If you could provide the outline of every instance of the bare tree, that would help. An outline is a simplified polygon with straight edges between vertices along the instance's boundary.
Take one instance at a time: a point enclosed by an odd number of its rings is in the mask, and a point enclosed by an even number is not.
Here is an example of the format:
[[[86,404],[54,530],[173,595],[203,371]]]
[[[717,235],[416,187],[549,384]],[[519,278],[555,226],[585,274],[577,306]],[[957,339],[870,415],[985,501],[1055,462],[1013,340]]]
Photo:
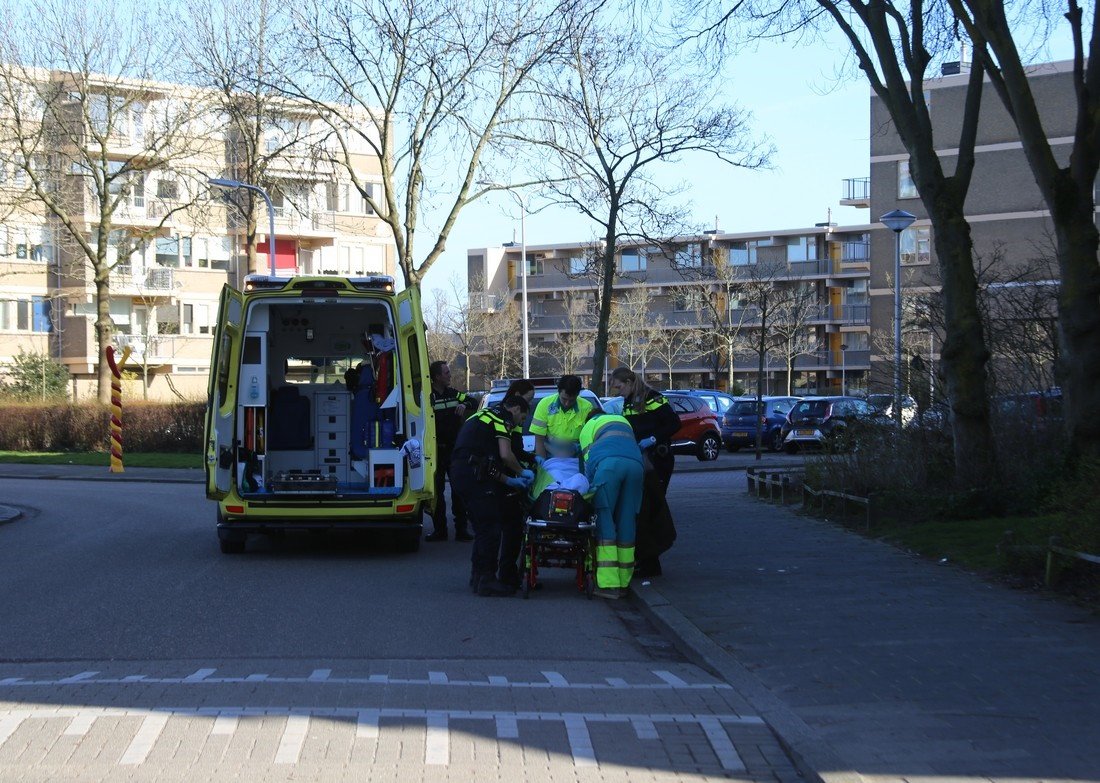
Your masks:
[[[917,0],[904,4],[886,0],[754,0],[732,3],[725,0],[706,0],[703,11],[692,2],[688,25],[697,33],[703,27],[723,44],[726,31],[748,25],[752,34],[769,36],[806,35],[832,25],[846,37],[853,60],[888,113],[909,157],[910,172],[931,222],[942,282],[946,330],[941,362],[953,411],[955,482],[964,488],[985,488],[996,471],[995,452],[989,414],[986,366],[990,356],[978,310],[972,238],[964,207],[975,164],[975,146],[985,67],[980,59],[970,73],[964,107],[957,123],[958,135],[951,139],[935,139],[925,84],[938,58],[957,46],[956,28],[944,2]],[[946,172],[939,151],[947,146],[956,148],[954,172]]]
[[[98,397],[104,404],[110,401],[111,372],[102,355],[114,332],[110,314],[111,269],[117,264],[126,263],[184,207],[181,203],[161,211],[147,210],[145,188],[148,173],[169,170],[201,150],[191,122],[202,107],[195,95],[169,91],[162,80],[169,71],[169,56],[149,10],[120,8],[108,3],[73,4],[62,0],[36,0],[8,10],[0,40],[0,113],[4,114],[1,148],[9,151],[10,162],[26,184],[26,193],[57,225],[64,277],[80,286],[90,278],[95,289]]]
[[[669,326],[663,316],[659,315],[653,320],[654,336],[649,345],[652,356],[667,368],[668,378],[667,388],[674,388],[673,371],[680,364],[698,359],[702,354],[700,343],[703,335],[699,329]]]
[[[494,178],[490,153],[502,128],[512,122],[512,104],[534,71],[556,50],[567,30],[585,15],[584,0],[548,0],[536,4],[517,5],[497,0],[481,5],[464,0],[352,0],[339,4],[310,0],[296,13],[297,45],[296,69],[284,73],[291,96],[312,101],[332,133],[325,150],[333,163],[345,171],[368,204],[390,229],[396,245],[397,260],[407,286],[418,286],[442,252],[461,209],[494,188],[477,184]],[[421,258],[416,239],[425,232],[436,237]],[[422,224],[428,209],[441,210],[444,216],[438,225]],[[361,157],[368,154],[378,160],[378,171],[365,172]],[[381,190],[371,187],[377,177]]]
[[[553,361],[558,374],[579,374],[584,359],[589,356],[597,317],[594,296],[589,292],[568,288],[564,291],[563,306],[563,328],[555,334],[553,342],[548,345],[544,343],[542,349]]]
[[[292,61],[293,55],[288,47],[290,20],[283,6],[275,6],[268,0],[248,0],[226,4],[212,0],[190,0],[170,22],[184,53],[191,81],[210,90],[224,124],[225,158],[230,178],[265,189],[288,215],[311,218],[316,207],[310,183],[319,177],[319,164],[315,152],[326,132],[316,127],[316,114],[310,105],[286,99],[275,63]],[[236,224],[243,226],[247,271],[258,271],[257,248],[262,216],[263,200],[254,190],[242,189],[223,194]]]
[[[644,370],[651,350],[651,344],[656,335],[651,310],[654,297],[652,290],[644,285],[628,289],[617,297],[612,306],[608,331],[609,339],[616,345],[619,361],[629,367]]]
[[[659,170],[693,153],[709,154],[733,166],[756,168],[765,164],[769,151],[748,138],[748,113],[715,101],[712,75],[694,67],[677,52],[641,32],[620,24],[596,19],[573,36],[561,67],[547,72],[538,81],[534,115],[544,119],[530,124],[525,139],[532,143],[532,167],[551,201],[574,208],[597,225],[602,242],[599,263],[603,269],[592,373],[594,388],[601,389],[608,347],[613,285],[620,248],[624,243],[684,233],[688,229],[686,211],[679,197],[684,187],[660,187],[654,177]]]
[[[713,247],[707,251],[704,258],[700,250],[699,263],[677,264],[681,276],[694,282],[673,289],[673,295],[684,299],[681,309],[694,311],[706,328],[712,345],[711,354],[716,380],[720,375],[721,362],[725,360],[728,383],[733,384],[735,358],[752,310],[738,305],[749,273],[746,264],[735,264],[729,247]]]
[[[812,332],[811,322],[820,315],[821,305],[814,283],[796,280],[782,283],[781,295],[772,310],[771,329],[775,351],[784,360],[786,375],[786,393],[790,396],[793,392],[794,368],[798,356],[817,354],[823,348]]]
[[[1100,423],[1096,414],[1100,401],[1100,272],[1097,260],[1100,236],[1095,219],[1095,184],[1100,166],[1100,30],[1097,26],[1097,6],[1083,8],[1077,0],[1069,0],[1065,5],[1073,51],[1072,81],[1075,116],[1072,150],[1063,165],[1052,148],[1051,135],[1045,127],[1022,51],[1021,37],[1049,28],[1053,11],[1044,4],[1009,3],[987,0],[947,0],[952,10],[974,44],[974,56],[1015,123],[1026,155],[1054,224],[1059,274],[1058,327],[1062,358],[1058,368],[1066,398],[1065,419],[1071,454],[1100,457]]]

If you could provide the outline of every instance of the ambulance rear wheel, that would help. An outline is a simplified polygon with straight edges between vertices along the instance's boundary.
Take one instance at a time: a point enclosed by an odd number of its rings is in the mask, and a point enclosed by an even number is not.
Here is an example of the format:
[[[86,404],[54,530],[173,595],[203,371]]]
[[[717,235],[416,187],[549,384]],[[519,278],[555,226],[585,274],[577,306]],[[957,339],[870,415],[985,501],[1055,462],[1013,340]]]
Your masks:
[[[217,511],[217,520],[219,524],[217,531],[220,551],[224,554],[241,554],[245,552],[247,538],[247,534],[242,532],[224,529],[219,526],[223,523],[223,518],[220,507]]]

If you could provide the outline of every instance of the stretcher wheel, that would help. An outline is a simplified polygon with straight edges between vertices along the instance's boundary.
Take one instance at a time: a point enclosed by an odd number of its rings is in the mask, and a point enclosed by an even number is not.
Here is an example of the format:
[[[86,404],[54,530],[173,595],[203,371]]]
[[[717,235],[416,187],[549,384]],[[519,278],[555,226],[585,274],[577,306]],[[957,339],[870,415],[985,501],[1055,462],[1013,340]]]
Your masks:
[[[584,580],[584,591],[587,598],[592,600],[595,590],[595,581],[594,576],[590,573],[586,573]]]

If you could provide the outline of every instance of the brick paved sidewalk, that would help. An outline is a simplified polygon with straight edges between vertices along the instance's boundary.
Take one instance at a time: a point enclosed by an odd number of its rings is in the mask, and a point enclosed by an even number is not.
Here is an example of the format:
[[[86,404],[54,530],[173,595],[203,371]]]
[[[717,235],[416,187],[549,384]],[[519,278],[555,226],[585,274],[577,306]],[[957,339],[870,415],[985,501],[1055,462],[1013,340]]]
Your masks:
[[[633,588],[654,615],[695,648],[697,658],[720,672],[787,741],[792,752],[826,781],[931,781],[958,780],[1031,781],[1100,781],[1100,620],[1084,611],[1043,596],[994,585],[949,566],[922,560],[822,521],[752,499],[745,492],[744,474],[727,474],[721,486],[705,476],[675,476],[669,498],[681,534],[675,547],[662,558],[666,575]]]

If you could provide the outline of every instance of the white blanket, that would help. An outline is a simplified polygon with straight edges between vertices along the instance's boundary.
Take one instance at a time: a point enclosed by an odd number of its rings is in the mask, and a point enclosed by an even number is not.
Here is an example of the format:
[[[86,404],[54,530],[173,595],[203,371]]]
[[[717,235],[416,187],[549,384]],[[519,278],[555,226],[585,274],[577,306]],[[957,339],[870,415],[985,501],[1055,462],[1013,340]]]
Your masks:
[[[589,483],[586,476],[579,468],[579,460],[574,457],[571,458],[550,458],[544,461],[541,468],[552,476],[553,480],[546,488],[574,490],[582,494],[589,492]]]

